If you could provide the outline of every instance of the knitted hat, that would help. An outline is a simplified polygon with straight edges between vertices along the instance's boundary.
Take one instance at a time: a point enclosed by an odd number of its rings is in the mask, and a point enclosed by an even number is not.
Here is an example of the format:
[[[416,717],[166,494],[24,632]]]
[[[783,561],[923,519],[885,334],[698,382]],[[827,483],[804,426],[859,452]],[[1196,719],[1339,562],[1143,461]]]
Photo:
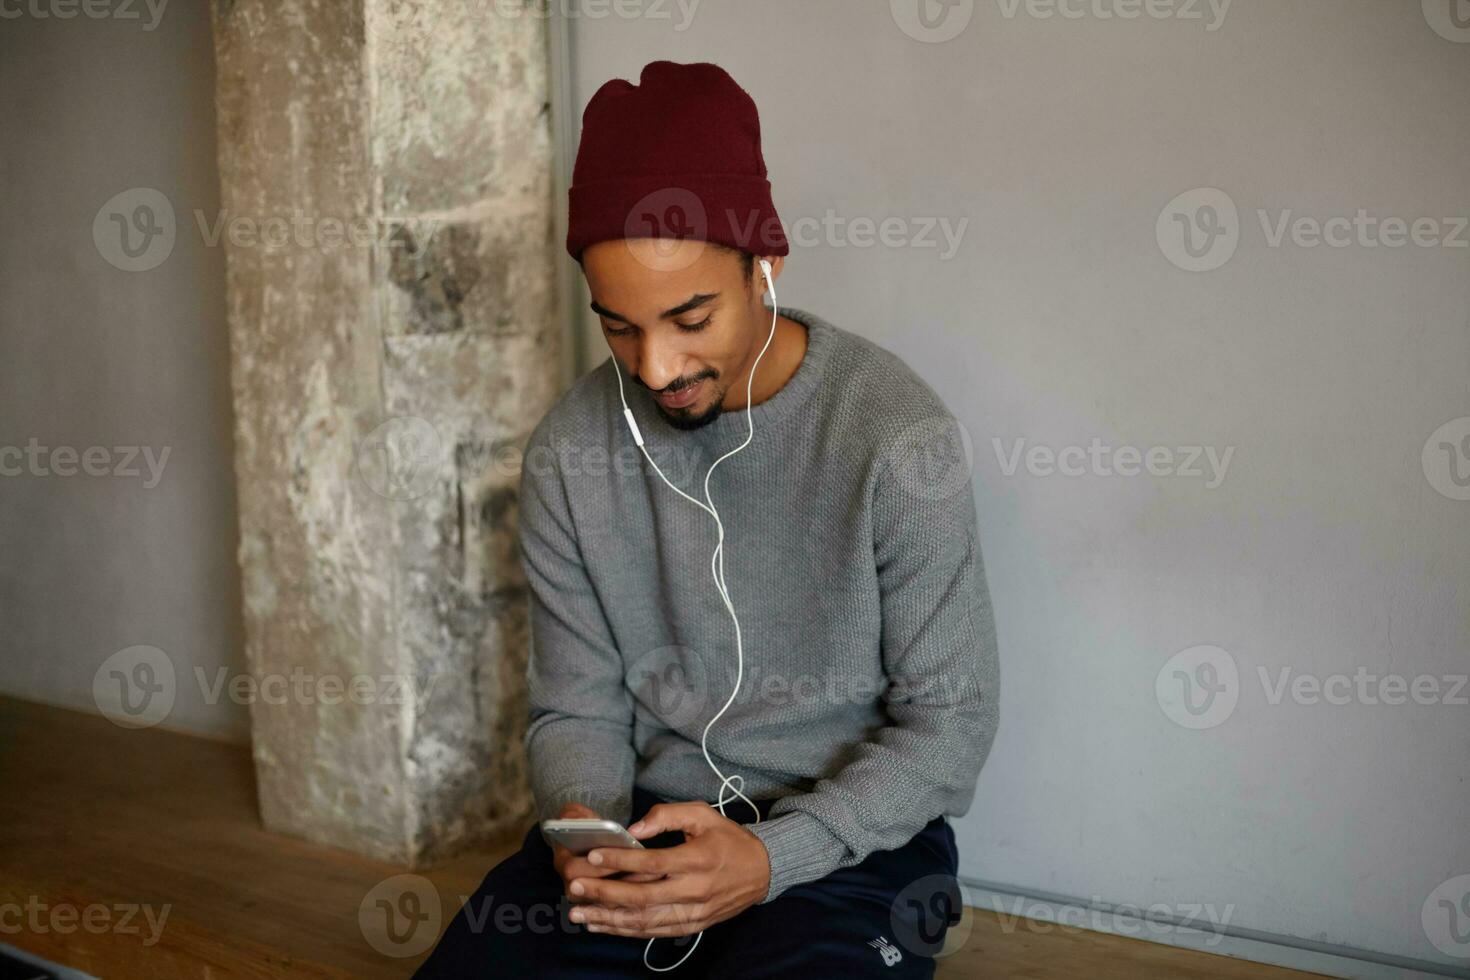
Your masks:
[[[598,241],[637,238],[698,239],[761,255],[787,255],[790,250],[773,203],[760,143],[760,124],[755,102],[722,68],[710,63],[682,64],[659,60],[643,67],[638,86],[621,79],[608,81],[596,92],[584,111],[581,139],[569,192],[568,253],[578,261],[584,248]]]

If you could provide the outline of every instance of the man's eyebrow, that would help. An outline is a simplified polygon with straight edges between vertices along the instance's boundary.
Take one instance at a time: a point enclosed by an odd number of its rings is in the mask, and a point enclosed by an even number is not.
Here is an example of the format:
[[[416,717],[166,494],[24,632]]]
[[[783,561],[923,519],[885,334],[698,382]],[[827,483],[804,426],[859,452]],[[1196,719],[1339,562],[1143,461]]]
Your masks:
[[[719,294],[707,294],[701,293],[694,296],[677,306],[665,311],[660,315],[660,319],[671,319],[680,316],[704,305],[717,298]],[[632,321],[620,314],[605,308],[594,299],[589,306],[596,313],[608,319],[632,325]]]

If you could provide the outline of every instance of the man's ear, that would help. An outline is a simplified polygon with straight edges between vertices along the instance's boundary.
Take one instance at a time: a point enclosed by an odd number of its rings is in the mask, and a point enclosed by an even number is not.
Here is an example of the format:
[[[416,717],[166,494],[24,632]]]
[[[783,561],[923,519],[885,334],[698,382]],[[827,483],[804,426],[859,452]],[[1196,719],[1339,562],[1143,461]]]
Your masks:
[[[767,292],[764,274],[760,266],[760,262],[763,258],[771,264],[771,278],[773,282],[779,279],[784,265],[785,257],[776,255],[762,256],[757,255],[753,270],[757,295],[763,295]]]

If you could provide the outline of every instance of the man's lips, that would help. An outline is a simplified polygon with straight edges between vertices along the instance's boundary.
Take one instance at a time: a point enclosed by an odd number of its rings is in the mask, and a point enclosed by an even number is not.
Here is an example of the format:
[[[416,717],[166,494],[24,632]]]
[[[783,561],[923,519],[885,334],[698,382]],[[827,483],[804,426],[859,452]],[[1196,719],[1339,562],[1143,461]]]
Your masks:
[[[674,409],[686,407],[694,402],[702,390],[703,381],[702,380],[675,392],[667,392],[657,393],[655,396],[662,407],[669,409]]]

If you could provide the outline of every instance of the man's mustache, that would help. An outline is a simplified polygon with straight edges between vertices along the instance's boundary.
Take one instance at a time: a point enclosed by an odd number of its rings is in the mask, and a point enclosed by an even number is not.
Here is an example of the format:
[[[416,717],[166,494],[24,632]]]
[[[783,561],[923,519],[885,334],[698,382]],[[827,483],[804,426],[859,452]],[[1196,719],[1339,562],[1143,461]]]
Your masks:
[[[707,379],[713,379],[717,377],[717,373],[711,371],[688,380],[671,383],[661,389],[655,389],[643,382],[639,376],[635,374],[634,379],[637,384],[654,393],[675,393]]]

